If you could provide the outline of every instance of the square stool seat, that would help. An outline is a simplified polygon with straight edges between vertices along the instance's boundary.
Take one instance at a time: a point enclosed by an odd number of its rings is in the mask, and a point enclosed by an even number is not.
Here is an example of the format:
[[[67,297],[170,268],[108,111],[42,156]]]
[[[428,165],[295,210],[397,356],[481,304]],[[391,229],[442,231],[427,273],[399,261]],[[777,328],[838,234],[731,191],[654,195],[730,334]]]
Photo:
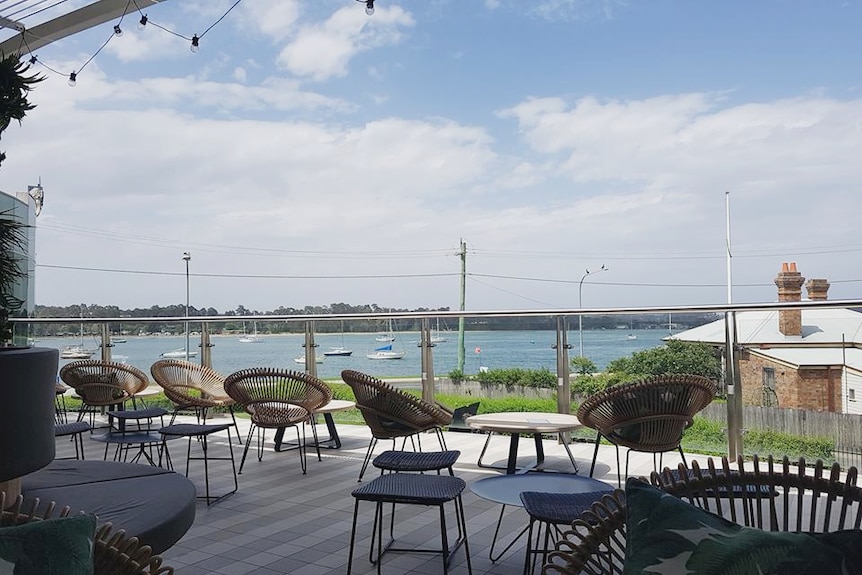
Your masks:
[[[372,464],[383,471],[400,472],[411,472],[438,471],[447,468],[452,476],[453,472],[452,468],[460,455],[460,450],[429,452],[418,452],[396,451],[390,450],[382,453],[373,459]]]
[[[377,545],[376,562],[373,558],[371,563],[376,563],[378,575],[381,571],[381,561],[384,551],[424,553],[442,553],[444,573],[447,573],[452,556],[462,543],[465,549],[468,574],[472,573],[467,537],[466,524],[461,495],[467,484],[461,478],[445,475],[427,475],[412,473],[391,473],[382,475],[352,492],[355,502],[347,574],[351,572],[359,505],[359,501],[370,501],[376,503],[371,542],[372,556],[376,540]],[[437,506],[440,513],[441,549],[401,548],[393,548],[394,537],[384,547],[382,543],[383,507],[384,503]],[[449,548],[445,517],[444,503],[454,501],[458,531],[458,536],[453,546]]]
[[[168,470],[173,468],[167,445],[167,440],[185,437],[189,439],[186,462],[186,478],[189,474],[189,462],[193,460],[204,460],[205,484],[205,496],[199,496],[198,499],[205,499],[208,506],[221,500],[237,491],[238,487],[237,473],[229,430],[234,427],[234,422],[218,424],[194,424],[188,423],[172,424],[159,429],[162,439],[161,451],[164,456]],[[210,495],[208,464],[212,460],[230,460],[232,466],[234,485],[234,489],[219,496]],[[213,457],[209,455],[208,450],[207,437],[211,434],[227,430],[230,457]],[[202,457],[191,457],[191,446],[193,438],[199,438],[201,441]]]

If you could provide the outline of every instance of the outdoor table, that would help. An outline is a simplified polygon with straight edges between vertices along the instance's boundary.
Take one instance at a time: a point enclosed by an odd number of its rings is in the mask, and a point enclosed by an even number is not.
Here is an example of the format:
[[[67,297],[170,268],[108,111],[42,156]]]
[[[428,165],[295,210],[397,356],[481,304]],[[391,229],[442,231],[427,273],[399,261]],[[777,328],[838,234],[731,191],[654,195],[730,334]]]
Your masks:
[[[564,434],[583,427],[577,417],[567,414],[536,412],[505,412],[474,415],[467,418],[464,422],[472,429],[488,432],[488,436],[476,464],[480,467],[499,469],[503,468],[484,464],[482,461],[493,433],[510,433],[510,445],[506,469],[507,474],[522,473],[535,469],[543,463],[545,458],[541,434],[556,434],[566,451],[576,474],[578,468],[567,442]],[[536,448],[536,460],[531,464],[519,470],[517,468],[517,457],[520,434],[528,434],[533,436]]]
[[[318,414],[322,414],[329,434],[329,439],[318,439],[316,447],[321,447],[329,449],[339,449],[342,445],[332,415],[333,413],[350,409],[355,408],[355,402],[344,400],[331,400],[330,402],[312,413],[312,418]],[[283,439],[285,428],[280,428],[276,431],[275,440],[275,451],[282,451]],[[287,445],[295,445],[288,442]]]
[[[506,505],[524,507],[519,494],[528,491],[536,492],[577,494],[592,493],[602,494],[613,490],[611,486],[601,481],[587,477],[567,474],[524,473],[493,476],[477,480],[470,485],[471,491],[481,498],[502,504],[488,557],[493,561],[497,561],[528,530],[529,525],[525,526],[506,546],[495,558],[494,550]],[[600,499],[599,494],[595,500]]]

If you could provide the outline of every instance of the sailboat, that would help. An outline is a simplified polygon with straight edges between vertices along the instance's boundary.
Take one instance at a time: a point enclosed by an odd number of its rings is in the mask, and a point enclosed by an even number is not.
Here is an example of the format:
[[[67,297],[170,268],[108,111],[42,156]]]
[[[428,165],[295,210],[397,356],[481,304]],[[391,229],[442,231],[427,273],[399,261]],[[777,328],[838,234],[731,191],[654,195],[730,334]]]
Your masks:
[[[446,335],[441,335],[439,318],[437,318],[435,330],[432,331],[430,338],[430,343],[442,343],[448,341]]]
[[[381,342],[394,342],[396,339],[393,332],[393,326],[392,321],[390,318],[388,321],[388,331],[379,333],[375,338],[376,341]]]
[[[306,362],[306,358],[305,355],[302,355],[295,358],[294,359],[295,363],[302,364],[303,366]],[[315,356],[315,363],[319,364],[323,363],[325,358],[322,356]]]
[[[373,360],[388,360],[401,359],[405,357],[406,353],[405,351],[394,351],[391,343],[388,345],[375,348],[374,352],[366,355],[367,358]]]
[[[332,347],[328,350],[323,352],[324,356],[352,356],[352,350],[346,348],[344,342],[344,333],[343,320],[341,323],[341,337],[342,343],[340,347]]]
[[[161,353],[159,357],[166,358],[176,358],[187,359],[190,357],[197,357],[197,351],[192,351],[188,352],[183,348],[179,348],[174,350],[166,352]]]
[[[83,321],[80,324],[80,344],[76,346],[67,346],[62,349],[59,354],[60,359],[88,359],[92,357],[95,352],[84,348],[84,326]],[[81,317],[83,320],[83,308],[81,311]]]
[[[259,337],[257,331],[256,320],[253,323],[253,334],[249,335],[245,334],[241,337],[237,340],[242,343],[259,343],[263,342],[263,338]]]
[[[626,338],[628,340],[636,340],[638,336],[637,335],[633,333],[633,319],[631,319],[630,322],[630,330]]]

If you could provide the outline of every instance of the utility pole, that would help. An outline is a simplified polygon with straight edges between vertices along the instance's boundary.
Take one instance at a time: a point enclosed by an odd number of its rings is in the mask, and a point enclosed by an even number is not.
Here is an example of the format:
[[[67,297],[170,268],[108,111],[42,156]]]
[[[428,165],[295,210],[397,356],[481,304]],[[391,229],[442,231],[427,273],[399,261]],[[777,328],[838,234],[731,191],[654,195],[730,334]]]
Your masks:
[[[464,313],[465,309],[466,273],[466,244],[462,237],[460,241],[461,276],[460,277],[460,311]],[[458,360],[457,369],[463,374],[465,362],[465,340],[464,342],[465,320],[463,316],[459,318],[458,345]]]

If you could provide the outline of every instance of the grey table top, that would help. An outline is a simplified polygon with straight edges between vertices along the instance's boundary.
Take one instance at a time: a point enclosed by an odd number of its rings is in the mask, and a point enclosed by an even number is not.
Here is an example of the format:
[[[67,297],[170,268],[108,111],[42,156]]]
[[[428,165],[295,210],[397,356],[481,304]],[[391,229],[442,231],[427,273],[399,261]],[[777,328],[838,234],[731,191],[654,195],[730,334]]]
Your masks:
[[[557,493],[583,493],[605,491],[611,492],[613,488],[608,484],[592,478],[569,474],[525,473],[494,476],[477,480],[471,484],[470,488],[476,495],[485,499],[506,505],[522,506],[520,493],[526,491]]]

